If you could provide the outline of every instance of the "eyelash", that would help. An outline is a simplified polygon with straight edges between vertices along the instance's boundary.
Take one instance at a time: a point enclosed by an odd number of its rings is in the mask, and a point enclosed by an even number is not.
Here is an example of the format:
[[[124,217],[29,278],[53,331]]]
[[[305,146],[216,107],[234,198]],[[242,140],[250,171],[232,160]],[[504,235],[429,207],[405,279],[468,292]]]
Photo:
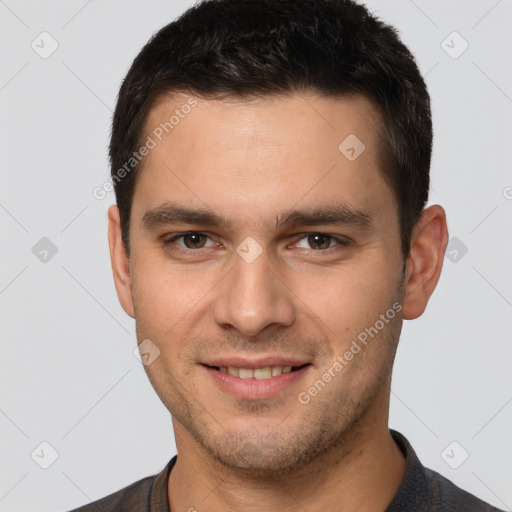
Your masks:
[[[300,241],[313,235],[318,235],[327,237],[332,241],[338,242],[335,245],[326,249],[310,249],[308,250],[314,253],[324,253],[338,246],[346,247],[350,244],[350,240],[345,237],[340,238],[335,236],[320,232],[308,232],[310,233],[303,234],[295,244],[299,243]],[[195,231],[189,231],[175,235],[163,241],[164,248],[168,246],[180,239],[188,235],[198,235],[210,238],[206,233]],[[182,246],[176,245],[172,250],[178,253],[187,254],[197,252],[202,249],[207,249],[212,247],[203,247],[195,249],[186,248]]]

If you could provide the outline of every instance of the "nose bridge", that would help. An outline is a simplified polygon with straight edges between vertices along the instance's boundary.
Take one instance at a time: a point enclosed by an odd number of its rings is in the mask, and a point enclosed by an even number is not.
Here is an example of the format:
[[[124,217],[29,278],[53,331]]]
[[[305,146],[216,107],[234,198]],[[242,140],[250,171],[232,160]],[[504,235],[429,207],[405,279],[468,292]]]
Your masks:
[[[287,289],[280,281],[271,268],[269,254],[260,247],[259,251],[250,241],[246,244],[242,243],[237,249],[237,254],[234,258],[233,268],[226,277],[220,288],[214,304],[214,320],[220,327],[232,326],[247,336],[254,336],[271,324],[289,326],[294,322],[294,307],[291,295]]]

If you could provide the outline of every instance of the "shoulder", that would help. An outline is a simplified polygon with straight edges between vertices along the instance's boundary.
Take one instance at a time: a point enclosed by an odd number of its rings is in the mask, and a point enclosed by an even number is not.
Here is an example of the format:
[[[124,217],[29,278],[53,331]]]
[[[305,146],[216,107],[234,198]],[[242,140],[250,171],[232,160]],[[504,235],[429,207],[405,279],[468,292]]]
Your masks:
[[[441,510],[448,510],[470,512],[500,512],[498,509],[483,501],[466,491],[458,487],[452,482],[438,473],[425,467],[425,473],[426,473],[433,501],[438,503]]]
[[[123,488],[103,498],[69,512],[93,512],[135,510],[149,510],[148,504],[151,491],[156,476],[146,477]]]
[[[146,477],[135,482],[105,497],[93,502],[68,512],[126,512],[135,510],[139,512],[169,512],[169,508],[167,494],[167,484],[169,474],[176,461],[176,457],[173,457],[161,472],[155,475]]]
[[[500,512],[500,510],[484,502],[475,496],[457,486],[452,482],[437,472],[423,466],[409,442],[402,434],[392,430],[391,434],[404,455],[406,460],[406,471],[404,479],[398,491],[386,512],[402,512],[406,510],[413,510],[418,512]]]

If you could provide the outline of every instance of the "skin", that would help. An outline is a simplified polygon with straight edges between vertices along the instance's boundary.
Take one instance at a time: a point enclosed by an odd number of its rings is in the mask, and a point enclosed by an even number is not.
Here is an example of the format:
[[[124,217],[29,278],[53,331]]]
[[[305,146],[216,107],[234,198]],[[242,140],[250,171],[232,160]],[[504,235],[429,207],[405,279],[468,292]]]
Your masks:
[[[138,341],[149,339],[161,350],[158,358],[145,368],[158,395],[172,414],[178,455],[168,486],[171,510],[281,511],[297,510],[298,504],[306,510],[384,510],[398,490],[404,475],[406,461],[387,430],[392,365],[403,319],[414,319],[422,314],[439,279],[448,238],[445,213],[439,204],[426,208],[414,230],[409,255],[405,263],[401,251],[397,206],[379,167],[379,112],[365,97],[327,98],[307,92],[252,100],[229,99],[215,100],[197,99],[198,105],[148,154],[137,182],[130,223],[130,259],[122,244],[118,209],[114,204],[109,210],[109,241],[114,278],[119,299],[126,313],[136,319]],[[202,363],[212,358],[232,355],[254,358],[266,355],[295,356],[310,363],[300,377],[274,398],[239,398],[218,387]],[[283,212],[342,204],[367,214],[373,221],[368,225],[279,225]],[[298,400],[299,393],[308,390],[351,345],[356,336],[377,321],[394,303],[402,308],[307,405]],[[221,215],[230,222],[230,226],[183,223],[145,226],[144,214],[168,202]],[[147,135],[189,98],[177,93],[162,99],[152,110],[146,124]],[[367,149],[352,162],[337,149],[349,134],[356,134]],[[255,240],[262,252],[250,264],[235,251],[248,236]],[[179,238],[165,246],[165,240],[193,230],[207,237]],[[331,235],[317,244],[307,237],[312,233]]]

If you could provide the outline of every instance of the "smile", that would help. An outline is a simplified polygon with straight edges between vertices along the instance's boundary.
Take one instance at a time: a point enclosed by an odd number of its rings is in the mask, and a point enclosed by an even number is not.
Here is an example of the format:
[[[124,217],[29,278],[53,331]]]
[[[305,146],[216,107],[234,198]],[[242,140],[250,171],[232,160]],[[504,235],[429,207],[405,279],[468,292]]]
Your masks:
[[[230,366],[222,366],[218,367],[212,367],[222,373],[228,373],[229,375],[243,379],[253,379],[264,380],[279,376],[284,373],[288,373],[301,368],[301,366],[297,367],[289,366],[268,366],[260,368],[250,369],[252,368],[242,368]]]
[[[223,391],[242,399],[267,399],[272,398],[282,393],[295,384],[304,378],[312,366],[309,362],[298,366],[286,365],[287,366],[273,365],[263,366],[252,368],[233,366],[218,366],[202,364],[216,385]]]

